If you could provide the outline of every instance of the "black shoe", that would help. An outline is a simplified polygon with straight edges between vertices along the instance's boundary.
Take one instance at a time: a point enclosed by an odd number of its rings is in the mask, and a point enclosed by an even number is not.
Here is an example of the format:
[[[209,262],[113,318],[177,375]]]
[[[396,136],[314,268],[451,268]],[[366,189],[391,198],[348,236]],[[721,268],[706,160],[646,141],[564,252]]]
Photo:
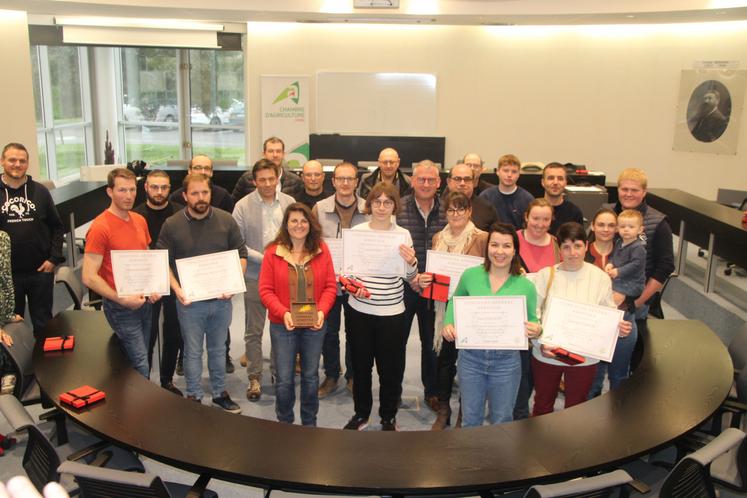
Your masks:
[[[230,356],[226,355],[226,372],[227,374],[231,374],[235,372],[235,367]]]
[[[398,431],[399,429],[396,423],[396,418],[393,418],[388,420],[382,419],[381,421],[382,431]]]
[[[182,376],[184,376],[183,366],[183,362],[182,358],[179,358],[177,361],[176,367],[175,371],[177,375]]]
[[[212,399],[213,405],[215,405],[230,413],[234,413],[236,414],[241,413],[241,408],[236,403],[232,401],[227,391],[223,391],[220,397],[214,398]]]
[[[345,430],[356,430],[361,431],[365,429],[368,425],[368,418],[359,417],[356,413],[343,428]]]
[[[161,387],[181,397],[183,395],[182,391],[177,388],[173,383],[174,382],[169,382],[165,384],[160,385],[162,386]]]

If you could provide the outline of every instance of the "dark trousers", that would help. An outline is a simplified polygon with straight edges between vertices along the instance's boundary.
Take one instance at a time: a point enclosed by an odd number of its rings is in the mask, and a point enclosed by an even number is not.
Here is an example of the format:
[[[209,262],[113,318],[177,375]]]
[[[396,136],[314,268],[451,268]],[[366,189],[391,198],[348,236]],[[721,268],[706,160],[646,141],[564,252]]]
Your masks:
[[[348,297],[347,293],[337,296],[335,303],[327,316],[326,323],[326,333],[324,339],[322,352],[324,371],[326,377],[334,379],[338,379],[341,373],[340,350],[340,340],[339,333],[341,322],[342,311],[345,310],[345,315],[347,318],[349,308],[347,304]],[[346,319],[345,330],[346,343],[345,362],[345,379],[352,379],[353,375],[348,334],[349,327]]]
[[[361,313],[350,307],[346,318],[350,323],[350,344],[354,376],[353,393],[355,412],[358,416],[367,419],[370,415],[373,403],[372,390],[372,368],[375,361],[379,379],[379,414],[382,419],[387,420],[393,419],[396,415],[401,394],[405,363],[405,338],[403,324],[404,314],[389,316],[378,316]]]
[[[26,301],[28,298],[28,303],[30,316],[35,336],[38,340],[41,336],[41,331],[47,323],[52,317],[54,273],[50,272],[32,272],[34,273],[13,274],[13,279],[15,303],[15,313],[21,316],[25,315]]]
[[[161,352],[160,373],[160,382],[162,386],[172,382],[176,364],[178,352],[182,347],[182,340],[176,308],[175,296],[173,295],[163,296],[160,300],[153,304],[151,331],[148,354],[149,364],[152,368],[153,363],[152,361],[154,346],[159,333],[159,316],[163,308],[163,347]]]
[[[453,385],[457,370],[456,366],[458,354],[454,341],[443,340],[441,348],[437,358],[437,395],[440,402],[448,403],[453,389]]]
[[[513,420],[519,420],[524,419],[529,417],[529,401],[534,385],[531,366],[531,349],[520,351],[521,365],[521,379],[513,412]]]
[[[418,321],[418,327],[421,344],[421,380],[423,384],[425,398],[437,395],[436,375],[437,365],[437,357],[433,347],[433,340],[435,321],[435,312],[432,304],[429,300],[422,297],[405,284],[404,300],[406,309],[404,321],[405,343],[407,342],[414,317],[417,315]]]

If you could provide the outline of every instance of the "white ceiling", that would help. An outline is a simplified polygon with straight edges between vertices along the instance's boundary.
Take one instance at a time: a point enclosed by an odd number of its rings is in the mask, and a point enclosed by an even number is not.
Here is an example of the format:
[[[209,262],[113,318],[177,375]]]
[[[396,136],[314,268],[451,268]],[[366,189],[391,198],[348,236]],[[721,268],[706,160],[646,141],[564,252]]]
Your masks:
[[[353,0],[212,0],[208,2],[202,0],[93,0],[1,0],[0,8],[23,10],[34,16],[72,15],[164,18],[173,18],[230,22],[264,21],[339,22],[392,22],[471,25],[494,24],[540,25],[547,24],[624,24],[721,21],[747,19],[747,0],[401,0],[398,9],[353,9]]]

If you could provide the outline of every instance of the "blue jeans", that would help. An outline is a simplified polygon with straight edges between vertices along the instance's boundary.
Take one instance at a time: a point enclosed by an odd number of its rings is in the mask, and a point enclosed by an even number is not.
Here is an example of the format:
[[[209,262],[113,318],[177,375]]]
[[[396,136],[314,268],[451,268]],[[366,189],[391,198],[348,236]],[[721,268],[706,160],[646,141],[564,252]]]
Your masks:
[[[602,392],[605,375],[609,375],[610,389],[615,389],[625,380],[629,377],[631,360],[638,335],[636,322],[632,313],[626,312],[624,316],[624,320],[632,322],[632,329],[629,335],[623,338],[618,338],[613,357],[610,363],[602,361],[598,363],[596,373],[589,394],[589,399],[599,396]]]
[[[341,373],[340,350],[340,340],[339,333],[341,322],[341,315],[343,310],[347,310],[347,302],[348,296],[346,293],[338,296],[326,319],[326,331],[322,352],[324,373],[327,378],[338,379]],[[348,331],[348,327],[346,322],[345,331],[346,342],[345,363],[345,378],[350,380],[353,376],[353,371],[349,344],[347,340]]]
[[[152,317],[152,305],[146,301],[140,308],[133,310],[126,308],[111,300],[103,299],[103,310],[108,322],[121,342],[121,346],[133,367],[142,375],[147,378],[149,377],[148,346],[150,336]]]
[[[205,301],[194,302],[186,306],[177,301],[177,312],[184,346],[183,353],[183,366],[187,387],[187,394],[201,399],[204,394],[200,382],[202,370],[203,336],[207,347],[208,367],[212,393],[212,397],[220,397],[225,390],[225,361],[226,349],[225,345],[226,331],[230,324],[232,313],[231,300],[213,299]]]
[[[313,330],[309,328],[299,328],[289,331],[283,325],[270,322],[270,329],[272,354],[275,358],[276,375],[276,414],[278,421],[286,423],[293,423],[294,419],[295,391],[295,362],[296,354],[300,352],[301,364],[301,420],[303,425],[316,426],[316,421],[319,405],[318,394],[319,378],[318,369],[325,333],[325,325],[319,330]]]
[[[519,351],[503,350],[470,350],[464,349],[459,351],[457,367],[460,385],[464,427],[482,426],[485,416],[485,403],[487,398],[489,409],[489,419],[491,424],[513,421],[513,411],[521,379],[521,361]]]

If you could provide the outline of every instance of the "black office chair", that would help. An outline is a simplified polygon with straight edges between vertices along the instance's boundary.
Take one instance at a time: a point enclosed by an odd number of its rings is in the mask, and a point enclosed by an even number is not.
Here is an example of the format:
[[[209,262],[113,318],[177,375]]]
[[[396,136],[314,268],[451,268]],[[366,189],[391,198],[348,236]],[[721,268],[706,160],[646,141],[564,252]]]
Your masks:
[[[201,476],[192,487],[181,484],[162,481],[160,477],[150,474],[139,474],[91,466],[71,461],[65,461],[58,469],[61,474],[72,475],[79,486],[82,498],[125,498],[140,497],[165,498],[196,497],[217,498],[218,494],[205,488],[210,478]]]
[[[15,431],[26,431],[28,436],[22,464],[30,480],[38,490],[42,490],[45,484],[51,481],[59,482],[70,493],[76,493],[76,488],[71,479],[62,479],[57,469],[63,460],[79,460],[84,459],[92,465],[108,466],[134,472],[145,472],[142,463],[132,452],[113,446],[107,441],[98,440],[94,443],[77,450],[70,445],[66,444],[55,447],[50,440],[35,423],[32,417],[20,402],[15,398],[9,395],[2,395],[0,399],[0,410]]]
[[[612,472],[595,476],[546,485],[537,485],[530,487],[523,498],[556,498],[563,497],[586,498],[604,498],[619,494],[619,496],[628,496],[625,486],[634,480],[628,473],[623,470],[617,470]]]
[[[102,302],[99,296],[92,297],[91,291],[84,286],[82,281],[76,274],[74,269],[68,266],[59,266],[55,272],[55,283],[62,283],[68,291],[73,302],[74,309],[79,310],[86,308],[90,308],[98,310],[101,309]],[[90,296],[86,301],[86,294]]]
[[[41,393],[33,372],[32,358],[35,342],[33,331],[25,321],[7,323],[2,329],[13,338],[13,346],[9,347],[0,342],[0,346],[4,349],[12,364],[13,369],[16,373],[16,383],[12,394],[25,405],[39,403],[41,399]]]
[[[659,292],[655,294],[649,305],[649,315],[659,319],[664,319],[664,315],[662,305],[662,301],[664,293],[668,285],[672,279],[678,277],[678,273],[672,273],[665,281],[662,287]]]
[[[709,498],[717,498],[711,476],[711,466],[716,460],[734,450],[745,440],[745,433],[737,429],[728,428],[705,446],[681,459],[669,473],[662,467],[638,460],[622,467],[635,479],[636,489],[647,496],[666,498],[679,498],[687,496]],[[651,496],[647,493],[654,490]]]

